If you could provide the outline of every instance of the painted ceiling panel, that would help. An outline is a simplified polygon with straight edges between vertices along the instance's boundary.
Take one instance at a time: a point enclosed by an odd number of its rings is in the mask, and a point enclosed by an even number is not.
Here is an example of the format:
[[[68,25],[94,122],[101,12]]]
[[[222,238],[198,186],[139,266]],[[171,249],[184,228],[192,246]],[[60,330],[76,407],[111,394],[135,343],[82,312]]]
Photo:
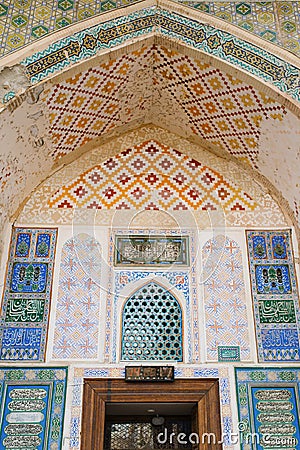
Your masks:
[[[79,73],[55,85],[44,93],[44,100],[47,106],[50,119],[49,133],[52,138],[53,146],[52,157],[56,160],[88,142],[119,126],[123,126],[133,121],[143,123],[151,122],[171,128],[176,114],[178,125],[183,134],[194,134],[216,146],[225,149],[233,155],[246,160],[256,168],[261,126],[264,121],[274,121],[279,124],[283,120],[287,110],[272,98],[245,82],[207,63],[160,45],[150,45],[124,55]]]

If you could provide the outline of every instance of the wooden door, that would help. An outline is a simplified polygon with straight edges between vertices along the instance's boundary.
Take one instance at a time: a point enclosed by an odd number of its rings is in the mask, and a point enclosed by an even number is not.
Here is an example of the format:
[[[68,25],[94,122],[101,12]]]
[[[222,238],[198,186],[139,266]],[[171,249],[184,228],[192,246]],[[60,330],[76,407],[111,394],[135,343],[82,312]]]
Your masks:
[[[83,411],[81,433],[81,450],[103,450],[105,419],[105,404],[114,402],[123,403],[153,403],[157,402],[162,403],[196,403],[196,409],[194,412],[194,432],[199,434],[200,445],[195,445],[195,450],[198,448],[202,450],[219,450],[223,447],[219,442],[221,438],[219,388],[218,380],[214,379],[194,379],[190,380],[186,379],[178,379],[173,382],[166,383],[160,382],[126,382],[125,380],[113,379],[84,379],[83,406]]]

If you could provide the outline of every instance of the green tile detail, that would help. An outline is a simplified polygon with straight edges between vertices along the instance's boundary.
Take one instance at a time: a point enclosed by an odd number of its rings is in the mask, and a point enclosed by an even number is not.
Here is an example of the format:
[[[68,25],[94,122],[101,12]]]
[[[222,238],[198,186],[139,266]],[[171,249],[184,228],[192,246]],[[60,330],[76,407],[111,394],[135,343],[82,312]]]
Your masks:
[[[12,24],[17,28],[19,28],[23,27],[27,24],[27,20],[26,16],[22,15],[17,15],[19,16],[14,16],[12,20]]]
[[[195,3],[192,5],[194,8],[206,13],[210,13],[210,5],[209,3],[199,2],[200,3]],[[181,3],[191,6],[189,1],[184,1]]]
[[[19,48],[24,45],[24,37],[20,34],[13,34],[9,36],[8,41],[8,45],[13,48],[11,49]]]
[[[286,2],[284,3],[279,4],[279,14],[285,15],[285,16],[289,15],[293,13],[293,6],[290,4]]]
[[[73,9],[74,3],[73,1],[69,0],[59,0],[58,3],[58,8],[64,11],[66,11],[72,9]]]
[[[93,10],[91,9],[83,9],[78,12],[78,19],[80,20],[84,20],[93,16],[94,14]]]
[[[8,9],[9,8],[5,5],[1,3],[0,4],[0,17],[7,15]]]
[[[294,23],[290,21],[286,21],[282,24],[282,28],[285,32],[290,33],[294,32],[296,31],[296,27],[295,23]]]
[[[273,14],[268,12],[265,12],[261,14],[258,14],[258,21],[263,24],[268,25],[273,24],[275,21],[275,19]]]
[[[236,6],[236,12],[239,14],[243,15],[247,15],[251,13],[251,6],[249,4],[245,3],[241,3]]]
[[[23,8],[29,7],[31,3],[31,1],[29,0],[17,0],[15,3],[16,6],[22,9]]]
[[[101,11],[107,11],[115,8],[116,7],[116,3],[108,0],[109,1],[106,1],[102,3],[101,4]]]
[[[276,33],[272,31],[268,30],[267,30],[263,32],[262,31],[261,36],[262,38],[267,40],[271,42],[275,42],[276,40]]]
[[[63,17],[61,18],[60,19],[56,21],[56,28],[62,28],[71,24],[72,23],[71,19]]]
[[[32,34],[35,38],[39,38],[47,34],[48,34],[48,28],[45,27],[41,25],[37,26],[32,28]]]
[[[239,22],[238,26],[247,30],[248,31],[253,32],[254,30],[254,28],[253,23],[252,23],[249,21],[241,21],[243,22]]]

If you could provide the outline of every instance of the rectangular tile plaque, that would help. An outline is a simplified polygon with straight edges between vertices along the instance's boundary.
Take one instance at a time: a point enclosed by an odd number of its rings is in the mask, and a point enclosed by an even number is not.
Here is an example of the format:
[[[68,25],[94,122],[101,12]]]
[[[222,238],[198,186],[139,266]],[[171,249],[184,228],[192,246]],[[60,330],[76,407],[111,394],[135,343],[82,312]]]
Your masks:
[[[115,254],[114,261],[116,266],[168,266],[172,265],[181,266],[185,266],[189,265],[189,240],[188,236],[178,237],[180,236],[156,236],[142,235],[120,236],[115,236]]]

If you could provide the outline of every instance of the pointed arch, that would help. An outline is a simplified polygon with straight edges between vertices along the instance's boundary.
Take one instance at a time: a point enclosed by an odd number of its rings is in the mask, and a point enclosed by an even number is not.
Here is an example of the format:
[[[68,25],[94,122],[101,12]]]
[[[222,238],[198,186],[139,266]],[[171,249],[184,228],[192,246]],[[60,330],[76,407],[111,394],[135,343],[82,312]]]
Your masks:
[[[122,327],[121,360],[164,360],[183,361],[182,328],[182,310],[178,301],[171,292],[155,282],[151,281],[133,293],[124,303],[122,314]]]

